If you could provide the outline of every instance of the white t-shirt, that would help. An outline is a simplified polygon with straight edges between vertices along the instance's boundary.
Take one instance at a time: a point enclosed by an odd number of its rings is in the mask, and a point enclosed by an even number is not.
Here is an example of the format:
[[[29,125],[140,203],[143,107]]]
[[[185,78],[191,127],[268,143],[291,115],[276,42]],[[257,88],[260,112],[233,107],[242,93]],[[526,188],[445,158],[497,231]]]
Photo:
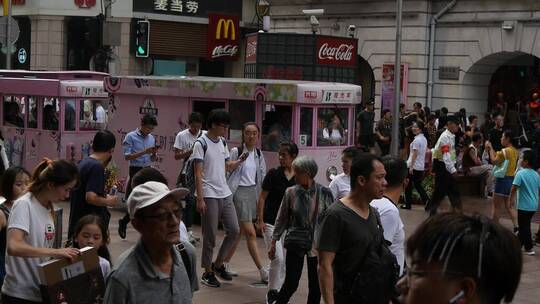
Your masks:
[[[248,158],[243,162],[241,168],[241,172],[239,186],[252,186],[256,185],[257,163],[256,164],[255,153],[256,153],[255,148],[253,151],[249,152]]]
[[[340,142],[342,137],[341,133],[336,129],[332,129],[331,133],[330,134],[328,128],[324,128],[323,131],[323,138],[327,139],[331,139],[337,142]]]
[[[189,128],[180,132],[176,135],[175,142],[173,147],[177,149],[182,150],[191,149],[194,143],[197,139],[202,133],[200,133],[204,131],[200,130],[196,135],[194,135],[190,132]],[[182,168],[182,173],[186,173],[185,172],[186,169],[184,165]]]
[[[421,132],[420,134],[416,135],[413,141],[410,145],[410,149],[409,156],[407,163],[408,167],[418,171],[424,171],[425,167],[425,157],[427,149],[427,140]],[[412,156],[413,150],[417,150],[417,157],[414,164],[412,164]]]
[[[384,230],[384,238],[391,243],[390,250],[395,256],[400,267],[400,276],[403,272],[405,258],[404,247],[405,235],[404,226],[399,215],[399,211],[394,203],[386,197],[380,199],[374,200],[369,204],[373,207],[376,208],[380,215],[381,223]]]
[[[228,148],[221,137],[216,143],[205,134],[199,138],[206,142],[207,146],[206,153],[205,153],[201,144],[196,142],[193,148],[193,152],[190,158],[202,161],[203,163],[203,193],[204,197],[213,198],[226,198],[232,194],[227,184],[225,163],[230,157]]]
[[[109,261],[101,257],[99,257],[99,262],[102,273],[105,280],[106,280],[109,273],[110,273],[111,269]]]
[[[342,173],[338,175],[334,177],[334,178],[330,183],[329,187],[333,195],[335,200],[340,199],[348,195],[351,189],[350,182],[350,176],[345,174],[346,173]]]
[[[19,229],[25,232],[24,241],[32,247],[43,248],[52,248],[55,237],[55,228],[51,210],[47,209],[40,204],[31,193],[27,193],[15,201],[9,217],[8,226],[8,230],[13,229]],[[50,259],[50,257],[31,258],[27,258],[11,256],[6,254],[6,276],[2,288],[2,292],[10,296],[38,302],[42,301],[41,293],[39,288],[40,282],[38,271],[38,265]]]
[[[96,123],[106,123],[106,113],[103,107],[104,106],[98,105],[100,106],[96,107]]]

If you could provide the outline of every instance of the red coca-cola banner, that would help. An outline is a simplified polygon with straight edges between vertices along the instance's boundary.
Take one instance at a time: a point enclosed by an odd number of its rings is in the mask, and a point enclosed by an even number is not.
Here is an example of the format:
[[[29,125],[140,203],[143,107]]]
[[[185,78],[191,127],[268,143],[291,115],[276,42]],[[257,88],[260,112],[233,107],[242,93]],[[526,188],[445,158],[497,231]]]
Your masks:
[[[245,63],[256,63],[257,59],[257,35],[251,35],[246,38],[246,46],[245,59]]]
[[[239,42],[241,34],[239,24],[239,17],[237,16],[224,15],[220,14],[208,14],[209,21],[207,47],[207,58],[210,60],[237,60],[239,57]]]
[[[349,38],[339,38],[321,37],[317,37],[317,50],[316,54],[317,58],[317,64],[324,65],[349,66],[355,66],[357,59],[357,40]]]

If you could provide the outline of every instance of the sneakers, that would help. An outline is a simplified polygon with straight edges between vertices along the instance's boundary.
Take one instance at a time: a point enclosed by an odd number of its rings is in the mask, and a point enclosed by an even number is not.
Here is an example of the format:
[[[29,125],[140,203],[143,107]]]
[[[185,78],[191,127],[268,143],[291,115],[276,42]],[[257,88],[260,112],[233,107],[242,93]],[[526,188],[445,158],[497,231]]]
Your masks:
[[[533,249],[527,250],[525,248],[524,253],[524,254],[529,256],[533,256],[535,255],[535,251]]]
[[[215,276],[213,272],[206,272],[202,275],[201,279],[201,283],[207,286],[216,288],[219,287],[220,287],[220,283]]]
[[[273,289],[271,291],[270,289],[266,295],[266,304],[272,304],[276,302],[277,300],[278,295],[278,291]]]
[[[126,238],[127,228],[127,226],[130,220],[129,221],[129,216],[125,216],[119,220],[118,233],[121,238],[124,239]]]
[[[214,263],[212,263],[212,268],[215,273],[222,279],[228,281],[232,281],[232,277],[226,270],[224,265],[223,265],[220,267],[219,268],[214,265]]]
[[[231,267],[230,264],[225,264],[224,262],[225,270],[230,276],[234,277],[238,277],[238,272],[234,271]]]
[[[517,236],[519,232],[519,228],[515,226],[514,225],[513,231],[514,235],[516,235]]]
[[[196,236],[193,232],[194,231],[188,231],[188,239],[191,244],[195,246],[198,241],[199,243],[200,239],[200,238]]]
[[[399,207],[402,209],[411,210],[411,206],[406,204],[403,204]]]
[[[259,269],[261,281],[262,282],[266,284],[268,284],[269,276],[269,270],[264,267],[261,267],[263,268]]]

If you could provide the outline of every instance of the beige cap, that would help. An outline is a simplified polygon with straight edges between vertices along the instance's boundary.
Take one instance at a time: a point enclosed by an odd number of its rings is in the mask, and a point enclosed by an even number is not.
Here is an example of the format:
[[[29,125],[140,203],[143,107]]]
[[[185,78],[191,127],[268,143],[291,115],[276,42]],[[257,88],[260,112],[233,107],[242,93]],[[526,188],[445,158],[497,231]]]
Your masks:
[[[127,201],[128,213],[133,218],[137,210],[150,206],[158,202],[164,198],[168,196],[172,196],[175,200],[179,201],[189,194],[189,190],[185,188],[178,188],[170,190],[165,184],[159,182],[151,181],[140,185],[134,188],[131,193]]]

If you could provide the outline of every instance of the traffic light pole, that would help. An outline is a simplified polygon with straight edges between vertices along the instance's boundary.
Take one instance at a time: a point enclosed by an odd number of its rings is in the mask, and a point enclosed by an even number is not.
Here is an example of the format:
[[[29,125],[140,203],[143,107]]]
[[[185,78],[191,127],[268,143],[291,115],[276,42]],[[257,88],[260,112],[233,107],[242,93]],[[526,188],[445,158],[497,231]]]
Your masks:
[[[400,114],[399,107],[400,109],[401,72],[401,45],[402,23],[402,14],[403,0],[396,0],[396,41],[394,73],[394,85],[395,93],[392,116],[392,126],[391,149],[391,155],[395,157],[399,157],[399,122]]]

